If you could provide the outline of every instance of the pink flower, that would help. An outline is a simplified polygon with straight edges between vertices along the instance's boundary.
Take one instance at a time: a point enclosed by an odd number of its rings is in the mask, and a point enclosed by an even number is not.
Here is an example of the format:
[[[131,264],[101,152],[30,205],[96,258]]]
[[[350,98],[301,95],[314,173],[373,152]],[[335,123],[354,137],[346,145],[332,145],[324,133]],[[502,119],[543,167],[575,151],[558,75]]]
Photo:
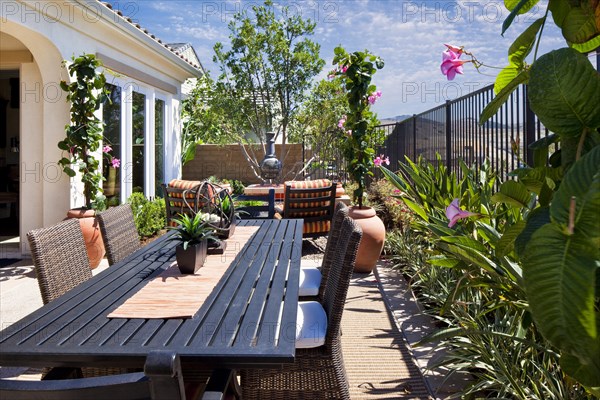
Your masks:
[[[374,161],[375,166],[379,167],[383,164],[389,165],[390,164],[389,157],[386,157],[382,154],[381,154],[375,158]]]
[[[343,129],[344,127],[344,125],[346,121],[347,116],[345,115],[343,115],[341,119],[338,122],[338,128]]]
[[[111,146],[107,145],[105,146],[104,146],[102,151],[105,153],[109,153],[111,150],[112,152],[112,150]]]
[[[334,79],[336,75],[336,71],[337,72],[334,68],[334,70],[330,71],[328,75],[328,79]]]
[[[382,96],[382,92],[378,90],[370,95],[368,98],[368,100],[371,105],[375,104],[376,100]]]
[[[348,136],[351,136],[352,134],[352,130],[348,130],[344,133]]]
[[[346,65],[342,65],[344,66],[340,66],[340,70],[342,73],[346,73],[346,72],[348,68],[348,66]]]
[[[119,168],[120,166],[120,159],[116,158],[114,158],[111,160],[111,164],[113,168]]]
[[[463,52],[463,48],[461,47],[453,46],[455,45],[444,44],[448,49],[450,51],[454,53],[456,53],[460,56]]]
[[[449,220],[448,228],[454,226],[458,220],[476,215],[477,214],[466,211],[460,209],[459,203],[459,199],[454,199],[451,203],[446,209],[446,215]]]
[[[458,53],[449,48],[449,49],[443,52],[443,60],[441,66],[441,72],[447,76],[448,80],[453,80],[457,74],[463,74],[463,64],[470,62],[468,61],[458,60],[463,52]]]

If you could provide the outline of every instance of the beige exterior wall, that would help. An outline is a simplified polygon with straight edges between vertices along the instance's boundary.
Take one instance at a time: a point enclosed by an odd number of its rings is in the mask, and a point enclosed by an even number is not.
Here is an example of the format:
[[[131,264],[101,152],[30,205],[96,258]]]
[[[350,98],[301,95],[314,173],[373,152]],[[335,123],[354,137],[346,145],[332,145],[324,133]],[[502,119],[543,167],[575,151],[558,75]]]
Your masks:
[[[197,71],[132,25],[121,19],[95,0],[62,0],[50,2],[35,0],[1,0],[0,5],[0,69],[19,71],[20,85],[20,195],[20,222],[21,254],[28,254],[29,250],[25,236],[29,230],[54,224],[64,218],[68,209],[83,205],[82,186],[76,179],[70,180],[58,167],[57,161],[62,155],[56,144],[65,136],[64,126],[69,123],[69,106],[59,85],[60,81],[69,79],[66,69],[61,66],[61,62],[83,54],[96,54],[111,59],[117,74],[107,74],[107,81],[145,94],[147,101],[147,154],[153,155],[154,123],[153,99],[160,98],[166,105],[164,160],[166,180],[180,176],[180,142],[181,122],[179,118],[179,104],[181,97],[181,85],[188,78],[195,76]],[[154,195],[154,181],[148,177],[146,187],[147,195]],[[124,166],[131,162],[130,151],[125,150],[121,160]],[[153,176],[155,163],[147,163],[145,176]],[[124,181],[121,202],[131,190]],[[122,137],[130,135],[131,130],[123,126]],[[127,146],[127,141],[122,139],[122,145]]]
[[[183,166],[183,179],[194,180],[201,180],[213,176],[223,179],[234,179],[241,180],[244,184],[261,183],[261,180],[255,176],[245,158],[239,145],[228,145],[224,146],[212,145],[198,145],[196,149],[195,158]],[[301,144],[286,144],[286,150],[287,156],[284,163],[283,180],[289,180],[293,179],[295,174],[301,170],[303,165]],[[260,161],[265,153],[257,146],[257,154],[260,154]],[[281,145],[275,145],[277,155],[281,154]]]

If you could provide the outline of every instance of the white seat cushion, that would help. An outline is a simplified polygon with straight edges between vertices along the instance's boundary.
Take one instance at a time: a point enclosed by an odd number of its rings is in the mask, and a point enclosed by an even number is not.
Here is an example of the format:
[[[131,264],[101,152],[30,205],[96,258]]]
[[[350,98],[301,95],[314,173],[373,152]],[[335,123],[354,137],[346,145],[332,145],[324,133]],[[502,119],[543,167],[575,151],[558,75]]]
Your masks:
[[[321,346],[325,343],[325,339],[327,330],[327,316],[325,311],[320,303],[315,301],[305,301],[298,304],[296,335],[295,348],[313,348]]]
[[[310,296],[317,296],[318,294],[322,276],[320,271],[316,268],[300,268],[299,289],[299,297]]]

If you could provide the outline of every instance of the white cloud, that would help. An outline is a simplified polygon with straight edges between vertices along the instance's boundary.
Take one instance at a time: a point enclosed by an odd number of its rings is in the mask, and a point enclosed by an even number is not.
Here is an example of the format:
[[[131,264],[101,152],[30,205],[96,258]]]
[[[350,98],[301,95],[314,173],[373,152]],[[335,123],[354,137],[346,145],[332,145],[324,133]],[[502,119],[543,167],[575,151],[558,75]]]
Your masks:
[[[374,82],[385,93],[374,108],[381,117],[418,113],[443,102],[449,96],[466,94],[468,90],[480,88],[483,84],[492,82],[498,70],[482,69],[486,75],[479,74],[471,65],[464,65],[465,74],[449,83],[439,70],[444,42],[463,46],[485,64],[502,67],[507,63],[507,49],[517,36],[537,18],[543,16],[548,0],[541,0],[534,10],[536,14],[517,17],[503,39],[500,35],[503,21],[509,15],[502,0],[482,1],[418,0],[344,0],[275,0],[278,6],[289,5],[291,10],[317,22],[316,33],[311,39],[321,44],[321,56],[327,63],[319,78],[324,78],[331,67],[334,46],[341,45],[349,51],[368,49],[385,60],[386,66],[374,76]],[[192,42],[205,66],[216,76],[219,70],[212,62],[212,47],[216,41],[229,42],[227,24],[235,13],[263,3],[263,0],[246,0],[242,2],[232,0],[206,1],[193,0],[171,1],[146,0],[137,2],[136,20],[167,42]],[[551,49],[564,46],[560,33],[549,20],[540,49],[540,55]]]

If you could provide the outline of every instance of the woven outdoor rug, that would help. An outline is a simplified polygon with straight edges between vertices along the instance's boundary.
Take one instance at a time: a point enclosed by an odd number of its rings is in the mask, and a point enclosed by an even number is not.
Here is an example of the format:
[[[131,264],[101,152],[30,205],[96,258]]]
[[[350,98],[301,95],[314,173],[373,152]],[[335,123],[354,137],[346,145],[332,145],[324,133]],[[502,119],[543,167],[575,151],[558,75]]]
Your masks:
[[[355,274],[350,286],[342,320],[342,344],[344,360],[349,382],[351,399],[430,399],[423,377],[415,364],[402,335],[391,320],[373,273],[367,276]]]

